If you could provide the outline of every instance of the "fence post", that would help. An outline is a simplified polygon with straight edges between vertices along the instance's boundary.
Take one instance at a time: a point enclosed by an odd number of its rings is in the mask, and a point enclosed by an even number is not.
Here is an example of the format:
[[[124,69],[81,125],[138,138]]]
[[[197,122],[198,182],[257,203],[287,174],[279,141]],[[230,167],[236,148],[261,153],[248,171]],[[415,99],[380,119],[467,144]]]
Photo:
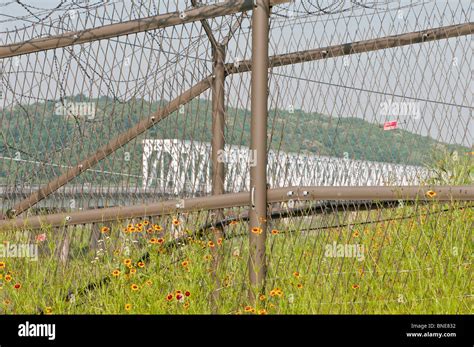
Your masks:
[[[256,160],[250,168],[250,190],[251,198],[249,230],[249,274],[251,287],[249,291],[250,301],[254,302],[256,298],[256,291],[263,290],[266,271],[265,244],[266,239],[267,193],[266,168],[267,164],[267,123],[268,111],[267,107],[268,97],[268,71],[269,63],[268,52],[269,30],[269,17],[270,11],[269,0],[256,0],[252,16],[252,57],[251,90],[251,124],[250,155]]]
[[[224,91],[225,75],[225,55],[226,47],[217,43],[213,48],[213,70],[212,97],[212,133],[211,148],[212,152],[211,156],[212,160],[212,195],[217,195],[224,194],[225,167],[223,162],[219,158],[220,151],[224,151],[225,141],[224,133],[225,131],[225,95]],[[220,283],[218,275],[218,268],[222,257],[220,248],[218,245],[218,240],[223,238],[223,229],[221,225],[216,225],[213,229],[214,243],[218,246],[214,248],[213,261],[213,275],[215,286],[211,296],[211,308],[213,313],[217,313],[218,308],[217,304],[219,295],[219,290]],[[223,210],[219,209],[214,211],[214,220],[222,220],[224,216]]]

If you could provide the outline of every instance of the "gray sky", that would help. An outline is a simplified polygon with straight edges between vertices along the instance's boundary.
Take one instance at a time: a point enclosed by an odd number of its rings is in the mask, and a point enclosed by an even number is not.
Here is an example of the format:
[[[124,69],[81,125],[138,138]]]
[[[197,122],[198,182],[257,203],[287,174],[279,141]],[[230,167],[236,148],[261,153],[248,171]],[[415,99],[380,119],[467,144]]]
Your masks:
[[[357,117],[375,123],[398,119],[402,128],[446,142],[472,145],[474,126],[472,115],[472,48],[471,36],[426,43],[273,69],[271,77],[270,107],[303,109],[308,112],[317,112],[338,117]],[[62,95],[75,95],[81,93],[91,97],[116,95],[123,101],[135,95],[149,100],[170,99],[211,73],[211,61],[209,45],[199,24],[192,24],[160,31],[156,34],[140,34],[120,38],[107,43],[103,41],[91,44],[4,60],[4,80],[10,88],[4,90],[2,106],[7,108],[18,102],[27,103],[43,99],[58,99]],[[301,15],[302,6],[299,0],[294,7],[290,7],[297,17],[285,18],[273,15],[269,54],[279,54],[374,38],[472,21],[472,6],[470,1],[403,1],[373,10],[360,8],[343,13],[305,18]],[[249,74],[227,78],[227,104],[249,109]],[[18,40],[7,38],[5,31],[14,31],[14,25],[21,27],[25,21],[5,22],[7,16],[22,16],[28,13],[21,5],[0,1],[0,32],[0,44]],[[227,60],[250,59],[251,53],[249,28],[250,20],[243,20],[242,28],[230,43]],[[112,3],[116,4],[116,13],[105,23],[175,10],[176,6],[160,2],[157,8],[147,7],[148,13],[126,13],[130,8],[130,2],[109,1],[109,10]],[[63,17],[63,27],[71,30],[93,26],[92,11],[65,13],[61,11],[51,16],[53,21]],[[381,104],[391,101],[397,103],[411,103],[419,112],[419,117],[412,114],[393,116],[383,115]],[[22,1],[38,8],[52,9],[60,2],[56,0]],[[233,19],[228,18],[211,20],[214,30]],[[26,29],[26,37],[31,37],[33,29],[38,37],[37,27]],[[185,9],[187,1],[178,1],[178,9]],[[283,9],[277,9],[278,14],[289,15]],[[104,16],[102,6],[96,14]],[[225,25],[221,38],[228,30]],[[101,2],[90,0],[91,5]]]

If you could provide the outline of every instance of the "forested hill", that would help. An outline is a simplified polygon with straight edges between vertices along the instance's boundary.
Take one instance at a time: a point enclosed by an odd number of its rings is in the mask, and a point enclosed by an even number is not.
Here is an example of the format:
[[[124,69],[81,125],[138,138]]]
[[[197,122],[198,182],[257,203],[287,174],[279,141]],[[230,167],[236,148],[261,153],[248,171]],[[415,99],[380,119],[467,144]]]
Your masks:
[[[75,117],[58,114],[56,102],[39,103],[27,105],[18,105],[11,110],[1,110],[1,126],[2,138],[0,152],[6,157],[21,154],[21,159],[34,160],[48,158],[49,162],[72,164],[92,152],[118,134],[126,130],[155,110],[165,102],[151,104],[142,100],[132,100],[123,104],[106,97],[86,101],[81,95],[68,100],[68,102],[88,102],[97,103],[94,117],[81,116]],[[443,144],[429,137],[416,134],[400,129],[388,131],[384,131],[380,124],[375,124],[356,118],[346,117],[340,118],[297,110],[290,112],[282,110],[269,110],[269,125],[272,137],[272,149],[290,152],[303,152],[331,156],[373,161],[418,165],[429,164],[433,159],[433,154],[444,149],[461,153],[471,150],[463,146]],[[145,138],[159,139],[164,138],[182,139],[211,142],[211,108],[208,100],[198,99],[185,106],[180,112],[176,112],[140,136],[139,140]],[[248,146],[250,129],[250,110],[229,108],[226,111],[226,143]],[[141,165],[141,142],[133,142],[121,150],[130,152],[133,159],[129,171],[139,174]],[[117,169],[122,170],[114,160],[102,163],[103,169]],[[6,177],[10,164],[2,162],[0,176]]]

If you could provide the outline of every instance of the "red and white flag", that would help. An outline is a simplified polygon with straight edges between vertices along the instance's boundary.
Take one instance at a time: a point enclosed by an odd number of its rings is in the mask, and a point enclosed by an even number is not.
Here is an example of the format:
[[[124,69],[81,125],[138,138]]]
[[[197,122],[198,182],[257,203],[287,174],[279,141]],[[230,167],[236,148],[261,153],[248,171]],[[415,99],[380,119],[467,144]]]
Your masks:
[[[385,122],[383,128],[383,130],[390,130],[397,129],[397,121],[388,121],[390,122]]]

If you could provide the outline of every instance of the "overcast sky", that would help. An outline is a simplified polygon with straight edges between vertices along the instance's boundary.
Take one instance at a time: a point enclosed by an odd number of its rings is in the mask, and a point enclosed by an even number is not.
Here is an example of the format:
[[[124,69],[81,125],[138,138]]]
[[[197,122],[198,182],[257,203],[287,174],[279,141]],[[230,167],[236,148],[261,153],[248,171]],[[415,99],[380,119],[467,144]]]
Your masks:
[[[270,107],[303,109],[309,112],[317,112],[337,117],[357,117],[375,123],[398,119],[401,128],[445,142],[472,145],[474,126],[472,114],[472,44],[470,35],[458,38],[431,42],[273,69],[270,84]],[[4,84],[2,105],[7,108],[16,103],[27,103],[43,99],[57,100],[62,95],[75,95],[81,93],[91,97],[115,95],[124,100],[137,96],[150,100],[170,99],[211,73],[212,65],[208,41],[195,38],[203,33],[199,23],[160,31],[158,35],[140,34],[108,42],[102,41],[80,46],[4,60]],[[271,23],[270,54],[280,54],[444,26],[472,21],[472,6],[469,0],[459,1],[403,1],[375,9],[357,8],[353,11],[301,19],[301,2],[289,8],[298,14],[295,18],[283,18],[289,13],[277,8]],[[0,45],[17,41],[4,33],[27,23],[20,21],[7,22],[7,18],[28,15],[27,10],[20,5],[4,0],[0,2]],[[249,109],[249,73],[227,78],[227,104]],[[249,27],[250,23],[248,19],[243,21],[242,28],[230,43],[226,61],[251,58]],[[86,11],[70,13],[60,11],[51,16],[53,22],[63,17],[62,26],[71,30],[92,26],[91,13]],[[395,116],[384,115],[382,106],[388,102],[407,103],[418,112]],[[35,6],[34,13],[44,14],[43,9],[51,9],[60,4],[58,0],[24,0],[24,4]],[[149,15],[166,12],[177,8],[161,2],[156,8],[148,7]],[[115,1],[117,13],[130,8],[130,2]],[[38,28],[30,28],[20,32],[27,37],[37,36]],[[231,20],[227,18],[211,21],[214,29]],[[126,19],[139,17],[144,13],[132,13],[129,17],[125,12],[121,18]],[[186,8],[186,0],[178,3],[179,10]],[[103,23],[117,22],[118,15],[111,19]],[[98,15],[103,14],[103,8],[99,8]],[[79,69],[78,62],[87,69]],[[90,0],[91,5],[100,2]]]

